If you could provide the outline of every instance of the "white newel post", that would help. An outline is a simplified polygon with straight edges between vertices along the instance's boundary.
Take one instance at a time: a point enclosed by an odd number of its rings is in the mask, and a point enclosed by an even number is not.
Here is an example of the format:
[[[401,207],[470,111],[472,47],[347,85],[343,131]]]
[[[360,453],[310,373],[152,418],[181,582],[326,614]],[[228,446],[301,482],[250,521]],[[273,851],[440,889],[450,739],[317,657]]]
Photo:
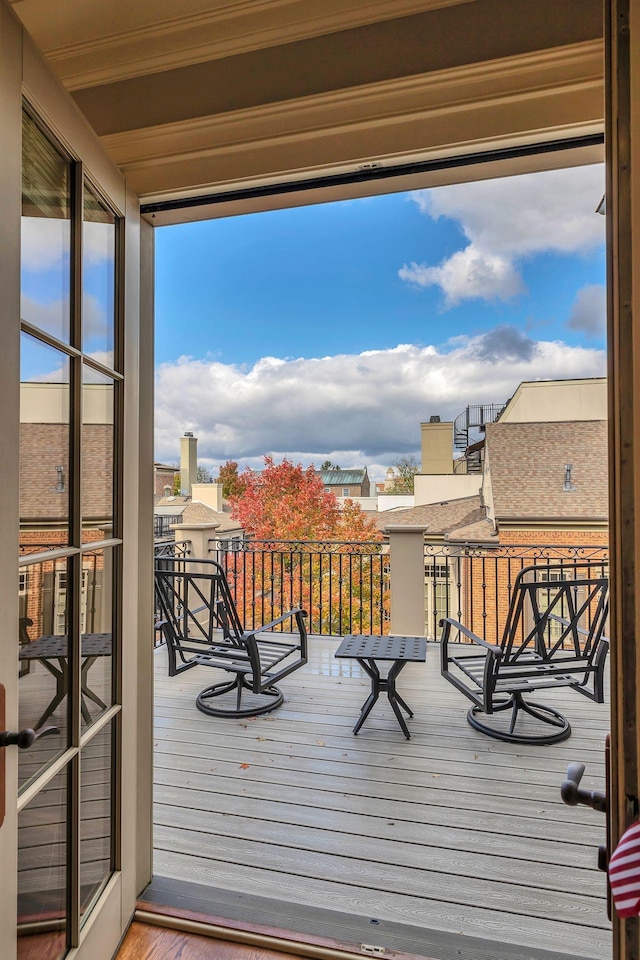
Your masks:
[[[174,533],[174,538],[176,542],[188,541],[188,553],[187,558],[192,561],[213,559],[210,553],[210,541],[217,539],[213,533],[220,527],[219,523],[184,523],[170,526]]]
[[[390,554],[391,619],[390,631],[392,635],[411,636],[425,636],[425,593],[424,570],[424,534],[427,527],[423,525],[388,525],[385,530],[389,534]]]

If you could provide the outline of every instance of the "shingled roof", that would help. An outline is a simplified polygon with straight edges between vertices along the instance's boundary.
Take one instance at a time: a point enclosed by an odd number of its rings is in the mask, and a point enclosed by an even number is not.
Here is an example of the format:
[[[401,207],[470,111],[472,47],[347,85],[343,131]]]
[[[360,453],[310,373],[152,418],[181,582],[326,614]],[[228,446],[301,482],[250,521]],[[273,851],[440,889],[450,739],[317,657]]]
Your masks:
[[[388,511],[381,515],[386,519],[384,527],[422,525],[426,526],[425,537],[443,537],[448,540],[483,542],[495,542],[496,538],[491,523],[487,518],[479,495],[417,506],[409,509]]]
[[[486,425],[486,458],[496,521],[518,520],[606,521],[608,512],[607,469],[607,426],[605,421],[591,421],[506,423],[499,422]],[[566,464],[571,464],[571,489],[565,489]]]

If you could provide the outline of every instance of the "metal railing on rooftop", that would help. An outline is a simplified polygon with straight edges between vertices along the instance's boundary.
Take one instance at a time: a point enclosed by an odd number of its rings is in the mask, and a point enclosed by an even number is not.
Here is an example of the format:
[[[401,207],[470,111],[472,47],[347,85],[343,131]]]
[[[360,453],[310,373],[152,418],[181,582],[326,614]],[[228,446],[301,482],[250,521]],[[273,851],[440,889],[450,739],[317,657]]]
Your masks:
[[[346,634],[386,634],[390,633],[391,575],[392,558],[387,544],[319,541],[302,543],[245,541],[231,549],[211,548],[208,556],[221,564],[227,575],[241,621],[247,629],[257,628],[297,605],[309,612],[308,633],[326,636],[342,636]],[[568,574],[572,563],[587,560],[598,561],[604,574],[608,567],[608,547],[596,544],[575,545],[531,544],[490,547],[464,544],[424,544],[425,632],[427,639],[440,639],[439,620],[448,616],[459,620],[490,643],[500,639],[516,574],[525,567],[567,566]],[[156,544],[156,557],[190,557],[190,542]]]
[[[424,558],[425,576],[425,634],[428,639],[439,639],[441,634],[440,620],[445,617],[456,619],[489,643],[499,643],[507,615],[513,585],[517,574],[526,567],[538,568],[544,578],[544,568],[553,566],[555,572],[548,577],[557,577],[565,566],[567,577],[571,578],[571,565],[588,560],[598,564],[602,575],[608,575],[608,546],[595,544],[575,545],[536,544],[508,545],[487,548],[470,544],[433,545],[425,544]]]
[[[154,515],[154,539],[159,539],[164,537],[168,537],[171,533],[171,525],[181,524],[183,521],[182,515]]]
[[[339,636],[346,634],[388,633],[390,602],[387,547],[379,542],[357,542],[307,541],[303,543],[286,541],[246,541],[232,550],[211,549],[210,554],[224,568],[244,627],[256,628],[294,607],[300,607],[308,612],[307,630],[310,634]]]

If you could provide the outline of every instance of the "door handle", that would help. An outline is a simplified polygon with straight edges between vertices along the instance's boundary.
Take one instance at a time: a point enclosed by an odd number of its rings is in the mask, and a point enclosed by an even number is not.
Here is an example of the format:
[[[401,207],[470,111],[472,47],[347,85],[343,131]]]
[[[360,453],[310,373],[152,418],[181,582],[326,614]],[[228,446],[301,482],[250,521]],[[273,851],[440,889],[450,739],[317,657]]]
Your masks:
[[[605,793],[580,789],[580,783],[585,770],[585,764],[573,762],[569,764],[565,781],[561,785],[560,791],[562,800],[570,806],[581,805],[586,805],[599,812],[607,813],[607,798]]]
[[[14,744],[21,749],[28,749],[39,739],[45,736],[60,733],[60,729],[55,726],[49,726],[40,728],[36,731],[30,728],[26,728],[17,732],[4,731],[0,732],[0,749]]]
[[[606,815],[606,833],[607,843],[598,847],[597,867],[604,872],[608,871],[609,852],[611,848],[611,828],[609,804],[610,786],[610,735],[607,735],[605,743],[605,760],[606,788],[604,792],[582,789],[580,784],[585,771],[584,763],[574,762],[570,763],[568,767],[566,777],[561,786],[560,791],[562,800],[570,806],[585,805]],[[610,885],[607,875],[607,914],[610,921],[612,917],[612,906]]]

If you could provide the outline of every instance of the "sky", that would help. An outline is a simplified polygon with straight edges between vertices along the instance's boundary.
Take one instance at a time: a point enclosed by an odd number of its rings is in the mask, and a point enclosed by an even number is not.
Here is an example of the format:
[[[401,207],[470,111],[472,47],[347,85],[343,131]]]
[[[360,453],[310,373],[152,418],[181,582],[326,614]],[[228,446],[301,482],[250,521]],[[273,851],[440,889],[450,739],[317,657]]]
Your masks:
[[[420,454],[420,423],[433,415],[452,420],[470,404],[506,402],[522,380],[604,376],[606,371],[604,218],[594,212],[604,192],[604,167],[597,165],[159,228],[156,232],[156,460],[177,464],[180,436],[188,429],[198,437],[198,462],[213,472],[228,459],[260,469],[264,453],[318,466],[326,458],[344,468],[368,466],[370,477],[381,478],[400,456]]]

